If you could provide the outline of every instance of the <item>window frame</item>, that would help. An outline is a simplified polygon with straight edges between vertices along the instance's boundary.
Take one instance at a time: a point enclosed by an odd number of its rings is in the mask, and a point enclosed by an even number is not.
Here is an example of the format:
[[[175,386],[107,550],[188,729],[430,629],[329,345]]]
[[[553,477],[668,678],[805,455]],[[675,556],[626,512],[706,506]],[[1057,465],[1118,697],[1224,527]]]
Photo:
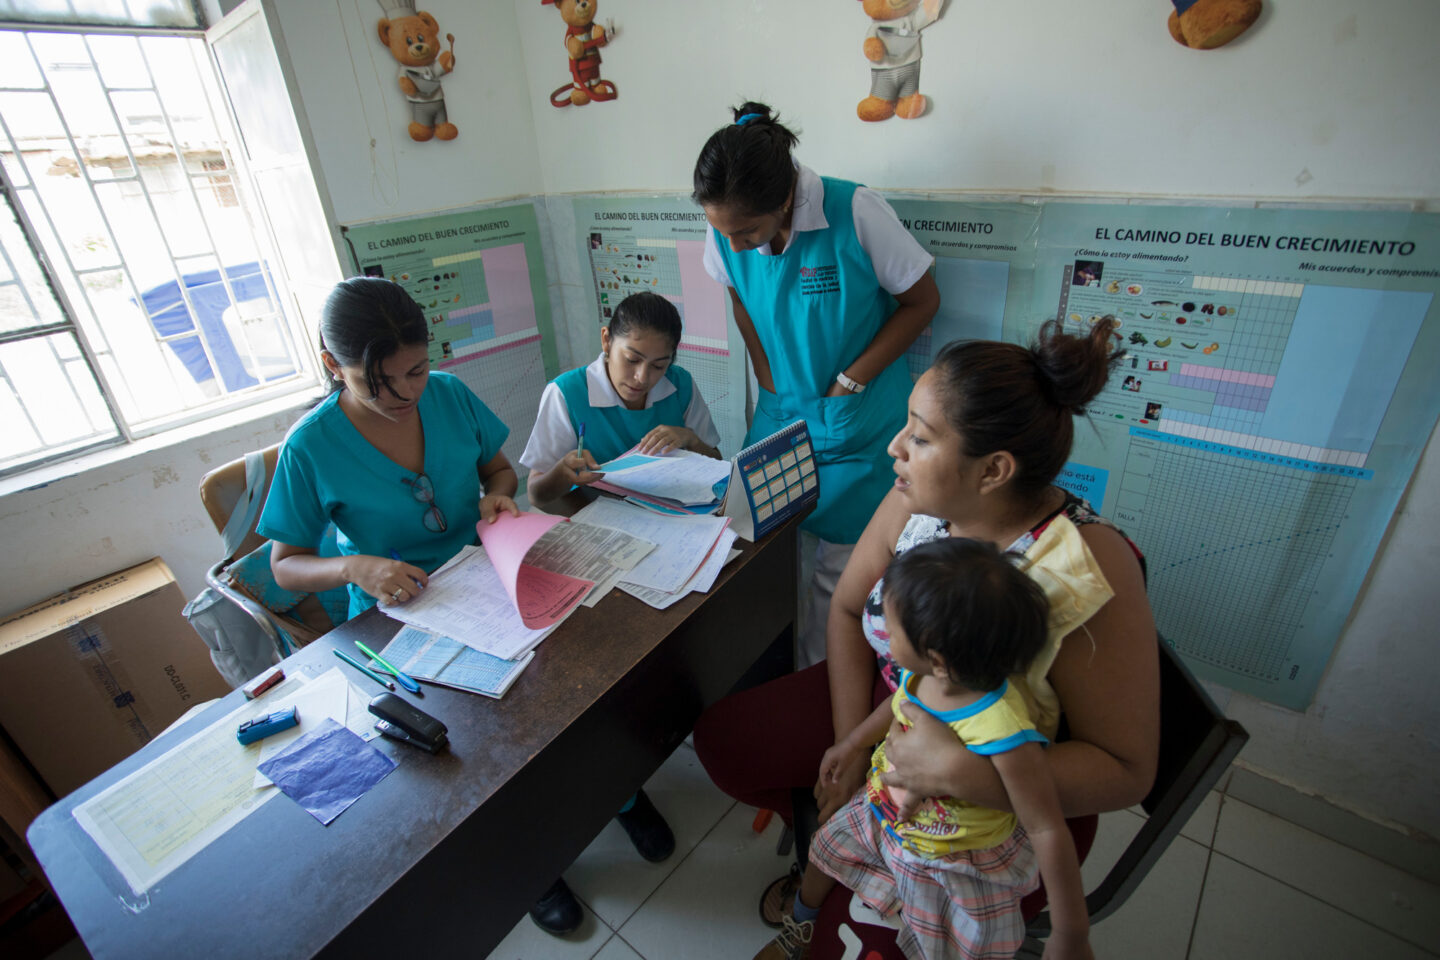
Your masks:
[[[163,122],[185,182],[183,194],[199,208],[201,188],[194,178],[203,175],[217,191],[216,177],[227,177],[229,190],[248,219],[258,248],[266,291],[276,310],[278,325],[295,366],[291,375],[227,391],[210,400],[147,419],[127,420],[116,396],[127,387],[112,382],[59,274],[63,268],[81,289],[87,274],[101,271],[78,269],[63,248],[64,264],[54,264],[18,192],[27,188],[40,196],[33,182],[19,188],[0,164],[0,189],[64,319],[0,333],[0,344],[39,339],[59,333],[72,335],[104,403],[115,432],[41,447],[31,456],[0,468],[0,478],[13,477],[104,450],[124,448],[138,441],[230,415],[249,406],[313,394],[320,380],[318,363],[305,325],[278,262],[279,248],[252,181],[237,124],[203,16],[196,6],[197,28],[0,19],[0,31],[88,36],[174,37],[197,41],[203,45],[203,62],[214,82],[206,85],[204,97],[220,137],[227,170],[193,173],[187,168],[169,111],[162,111]],[[218,381],[221,369],[197,319],[191,331],[168,336],[159,333],[138,297],[142,292],[118,243],[115,230],[96,190],[97,182],[82,162],[79,171],[111,242],[117,242],[117,264],[103,269],[121,274],[162,349],[168,341],[194,337]],[[219,266],[218,278],[233,305],[239,302],[214,239],[216,229],[202,217],[202,226],[211,250],[202,256],[213,257]],[[76,157],[83,156],[47,78],[43,91],[61,119],[65,143]],[[37,319],[41,315],[8,254],[0,251]],[[0,115],[0,147],[20,149],[7,120]],[[192,318],[200,316],[183,279],[176,288]],[[167,243],[163,254],[181,279],[186,256],[176,256]],[[126,156],[139,181],[140,164],[127,137],[120,137]],[[143,201],[158,226],[160,218],[149,188],[142,183]],[[118,130],[125,129],[106,85],[106,106]],[[50,208],[39,205],[52,237],[60,239]],[[109,341],[97,315],[96,328]],[[151,72],[151,89],[160,95]],[[235,344],[243,355],[247,343]]]

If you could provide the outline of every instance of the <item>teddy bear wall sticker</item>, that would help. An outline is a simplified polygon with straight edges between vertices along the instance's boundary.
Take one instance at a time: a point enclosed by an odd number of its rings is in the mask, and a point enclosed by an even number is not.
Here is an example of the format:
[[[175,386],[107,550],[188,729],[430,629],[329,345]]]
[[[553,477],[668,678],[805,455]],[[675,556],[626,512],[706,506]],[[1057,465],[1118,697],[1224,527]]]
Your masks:
[[[1244,32],[1259,19],[1262,9],[1262,0],[1171,0],[1174,8],[1167,19],[1170,35],[1182,45],[1196,49],[1212,49],[1230,42]]]
[[[946,0],[862,0],[864,13],[872,21],[862,45],[863,54],[870,64],[871,80],[870,94],[857,104],[857,115],[864,122],[879,122],[896,115],[903,119],[914,119],[924,114],[929,103],[919,90],[921,52],[920,32],[939,18]]]
[[[381,44],[387,47],[399,65],[398,84],[410,106],[411,116],[408,132],[413,141],[422,142],[437,139],[444,141],[453,140],[458,136],[458,128],[448,120],[441,80],[455,69],[454,34],[445,34],[450,50],[441,50],[439,24],[430,13],[416,10],[414,3],[394,0],[377,0],[385,15],[378,23],[378,35]]]
[[[617,35],[612,24],[601,25],[594,22],[598,13],[597,0],[541,0],[542,6],[553,5],[559,12],[567,27],[564,42],[568,57],[572,81],[554,90],[549,100],[554,107],[579,106],[595,101],[614,100],[618,95],[614,83],[601,79],[599,68],[601,61],[599,48],[608,44]]]

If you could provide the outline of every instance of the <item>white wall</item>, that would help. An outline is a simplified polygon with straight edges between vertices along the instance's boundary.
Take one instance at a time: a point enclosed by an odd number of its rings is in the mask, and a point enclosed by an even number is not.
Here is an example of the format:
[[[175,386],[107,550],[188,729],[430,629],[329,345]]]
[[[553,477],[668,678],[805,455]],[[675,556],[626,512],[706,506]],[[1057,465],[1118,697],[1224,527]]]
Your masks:
[[[448,117],[460,130],[457,140],[416,143],[407,135],[411,111],[397,84],[399,67],[376,33],[383,12],[373,0],[280,0],[275,6],[338,223],[414,216],[427,211],[462,207],[489,199],[538,194],[542,189],[533,127],[530,91],[517,80],[525,75],[513,8],[506,3],[441,1],[417,6],[432,11],[440,25],[442,44],[447,33],[454,35],[455,70],[442,81]]]
[[[118,458],[114,451],[93,455],[69,466],[44,468],[25,478],[7,480],[0,501],[0,542],[6,545],[0,570],[0,614],[10,613],[77,585],[157,556],[166,561],[187,597],[204,588],[204,571],[222,556],[221,541],[199,499],[199,481],[205,473],[245,454],[280,441],[291,423],[314,401],[313,396],[270,404],[267,414],[188,439],[164,436],[148,439]]]
[[[1434,198],[1440,195],[1440,130],[1434,106],[1437,66],[1432,40],[1440,15],[1434,0],[1315,0],[1267,2],[1261,23],[1232,45],[1212,52],[1182,49],[1168,35],[1166,2],[1033,0],[1020,4],[950,0],[943,18],[925,31],[921,90],[933,96],[932,114],[914,122],[858,123],[854,105],[868,93],[868,66],[859,52],[867,23],[858,3],[733,0],[694,4],[601,0],[600,18],[612,17],[620,34],[603,52],[602,75],[618,84],[618,101],[554,110],[540,97],[567,79],[559,15],[531,0],[514,0],[535,109],[535,126],[546,191],[688,190],[695,156],[707,135],[730,118],[726,109],[746,98],[764,99],[802,130],[800,157],[826,174],[861,180],[879,188],[1225,196]]]
[[[427,5],[456,40],[457,70],[446,82],[447,105],[462,134],[454,143],[410,144],[392,65],[374,33],[374,3],[287,0],[277,5],[339,222],[392,217],[539,192],[688,191],[696,151],[742,96],[767,99],[802,131],[800,157],[823,172],[897,189],[1231,196],[1302,200],[1325,197],[1426,201],[1440,200],[1440,59],[1432,50],[1440,15],[1434,0],[1274,0],[1253,32],[1222,51],[1187,51],[1168,38],[1165,2],[1039,0],[989,6],[958,0],[926,34],[922,88],[934,97],[932,116],[867,126],[854,119],[854,104],[868,92],[868,71],[858,52],[866,23],[857,3],[786,0],[713,0],[704,4],[601,0],[601,19],[612,18],[621,33],[603,52],[602,74],[620,87],[617,102],[552,109],[547,94],[568,80],[559,14],[533,0],[480,3],[437,0]],[[1227,708],[1254,736],[1243,757],[1255,768],[1356,810],[1440,836],[1440,749],[1433,698],[1440,668],[1427,643],[1440,619],[1440,595],[1431,582],[1440,542],[1440,454],[1423,461],[1312,707],[1302,715],[1235,694]],[[289,419],[278,417],[0,500],[0,609],[10,610],[153,554],[167,558],[190,593],[218,547],[195,494],[199,476],[212,465],[279,438]]]

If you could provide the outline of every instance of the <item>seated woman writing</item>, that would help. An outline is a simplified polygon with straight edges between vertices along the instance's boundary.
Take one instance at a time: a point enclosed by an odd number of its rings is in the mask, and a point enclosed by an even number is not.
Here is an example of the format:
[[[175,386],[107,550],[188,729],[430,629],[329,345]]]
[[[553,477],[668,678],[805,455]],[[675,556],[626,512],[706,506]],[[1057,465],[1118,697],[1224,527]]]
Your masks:
[[[516,515],[517,475],[501,448],[510,431],[460,379],[429,369],[427,323],[422,309],[398,284],[380,278],[356,277],[338,284],[327,300],[321,320],[322,357],[335,390],[292,427],[285,440],[258,530],[273,541],[272,570],[282,588],[314,592],[347,584],[353,617],[382,599],[401,604],[423,591],[430,573],[477,537],[477,522],[492,522],[502,510]],[[663,861],[674,849],[673,833],[643,791],[628,799],[617,818],[643,857]],[[582,909],[563,879],[558,879],[530,910],[537,925],[561,935],[580,926]],[[338,528],[341,557],[319,557],[316,546],[331,521]]]
[[[603,476],[595,468],[637,446],[641,453],[664,454],[679,448],[718,458],[719,437],[708,408],[692,376],[675,361],[682,335],[682,322],[675,305],[657,293],[641,292],[625,297],[601,332],[602,355],[585,367],[572,369],[546,386],[529,441],[520,459],[529,472],[527,491],[532,503],[543,505],[561,497],[576,485],[588,485]]]
[[[827,630],[828,662],[724,699],[702,715],[695,732],[696,751],[716,784],[740,801],[775,810],[792,822],[791,789],[813,788],[822,824],[857,791],[869,767],[863,751],[828,777],[818,776],[823,755],[848,737],[897,686],[900,674],[891,656],[881,600],[885,567],[894,556],[918,544],[950,536],[993,542],[1045,590],[1051,611],[1046,644],[1025,673],[1012,678],[1040,732],[1053,741],[1064,716],[1066,735],[1043,753],[1066,817],[1124,808],[1143,799],[1153,781],[1158,747],[1158,648],[1138,549],[1089,505],[1053,483],[1070,454],[1074,417],[1102,389],[1115,362],[1113,321],[1103,321],[1080,338],[1047,323],[1031,348],[986,340],[948,345],[910,393],[907,424],[889,444],[897,480],[870,521],[838,583]],[[886,783],[905,791],[899,817],[908,818],[924,798],[948,795],[999,811],[1012,809],[992,761],[967,750],[943,723],[907,704],[910,729],[890,736]],[[772,883],[761,899],[762,918],[776,928],[791,911],[798,872]]]
[[[321,357],[330,376],[332,392],[291,428],[281,449],[273,481],[257,530],[273,541],[272,568],[277,584],[290,590],[318,592],[344,584],[349,588],[351,617],[383,600],[400,604],[418,594],[432,571],[476,539],[476,523],[505,511],[519,515],[514,500],[519,478],[501,448],[510,431],[458,377],[430,370],[424,312],[401,286],[383,278],[357,277],[338,283],[326,301],[321,321]],[[331,522],[336,526],[341,557],[319,557],[316,546]]]

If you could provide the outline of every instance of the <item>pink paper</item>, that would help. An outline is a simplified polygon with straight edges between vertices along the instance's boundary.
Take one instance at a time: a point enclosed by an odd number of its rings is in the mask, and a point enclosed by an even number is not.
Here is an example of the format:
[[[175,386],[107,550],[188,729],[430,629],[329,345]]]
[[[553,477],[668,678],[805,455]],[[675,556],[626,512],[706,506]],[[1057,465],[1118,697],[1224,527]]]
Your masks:
[[[479,522],[477,529],[481,542],[525,625],[532,629],[543,629],[562,619],[581,601],[594,583],[524,564],[524,558],[536,541],[558,523],[569,522],[567,518],[543,514],[523,512],[518,517],[502,512],[493,523]]]

